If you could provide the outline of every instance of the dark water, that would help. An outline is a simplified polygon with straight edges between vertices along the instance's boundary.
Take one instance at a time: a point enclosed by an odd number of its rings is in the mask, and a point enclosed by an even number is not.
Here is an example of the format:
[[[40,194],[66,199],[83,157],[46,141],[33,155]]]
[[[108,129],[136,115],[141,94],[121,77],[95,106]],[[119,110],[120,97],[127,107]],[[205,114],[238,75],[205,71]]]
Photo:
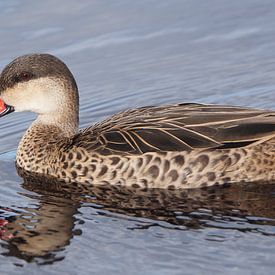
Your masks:
[[[0,68],[16,56],[32,52],[49,52],[57,55],[69,65],[77,79],[81,98],[81,128],[120,110],[137,106],[187,101],[241,105],[275,109],[275,2],[258,0],[229,1],[225,0],[198,1],[188,0],[172,0],[110,1],[106,0],[82,1],[36,1],[2,0],[0,4]],[[24,182],[17,174],[14,165],[15,152],[19,139],[34,117],[31,113],[16,113],[0,119],[0,237],[0,274],[222,274],[272,274],[275,267],[275,185],[239,186],[169,193],[163,191],[139,192],[132,190],[94,190],[87,195],[68,194],[38,190],[33,186]]]

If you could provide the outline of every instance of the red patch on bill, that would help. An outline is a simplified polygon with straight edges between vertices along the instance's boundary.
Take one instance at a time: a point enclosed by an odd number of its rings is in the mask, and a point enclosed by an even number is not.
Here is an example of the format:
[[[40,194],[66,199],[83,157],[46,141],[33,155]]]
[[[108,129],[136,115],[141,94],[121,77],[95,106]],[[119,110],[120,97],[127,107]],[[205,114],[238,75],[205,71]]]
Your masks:
[[[1,114],[4,110],[5,112],[6,107],[5,103],[0,99],[0,112]]]

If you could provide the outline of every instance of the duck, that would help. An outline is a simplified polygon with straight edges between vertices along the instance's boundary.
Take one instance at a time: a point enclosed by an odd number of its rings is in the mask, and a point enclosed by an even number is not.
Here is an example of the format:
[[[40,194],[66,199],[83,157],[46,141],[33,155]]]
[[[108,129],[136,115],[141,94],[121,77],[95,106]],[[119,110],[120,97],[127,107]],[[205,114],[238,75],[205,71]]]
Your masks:
[[[16,155],[16,167],[26,172],[59,180],[70,186],[80,186],[84,191],[95,186],[121,186],[134,188],[188,189],[235,183],[270,182],[275,180],[275,111],[233,106],[193,103],[168,104],[161,106],[148,106],[122,111],[104,120],[79,131],[79,96],[77,84],[73,75],[65,63],[55,56],[45,53],[34,53],[17,57],[4,68],[0,76],[0,116],[2,117],[14,112],[30,111],[36,113],[37,117],[27,130],[19,143]]]

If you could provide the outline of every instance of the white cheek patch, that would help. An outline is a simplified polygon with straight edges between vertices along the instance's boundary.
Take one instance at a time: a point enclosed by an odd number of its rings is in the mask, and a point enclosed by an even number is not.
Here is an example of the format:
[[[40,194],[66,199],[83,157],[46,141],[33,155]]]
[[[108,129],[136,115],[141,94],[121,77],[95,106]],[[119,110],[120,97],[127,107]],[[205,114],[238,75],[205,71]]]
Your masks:
[[[35,79],[25,82],[20,83],[11,89],[8,90],[4,93],[3,98],[4,102],[14,107],[16,112],[25,111],[31,111],[40,114],[44,114],[51,113],[57,111],[61,107],[64,100],[64,87],[57,79],[46,77],[42,78]]]

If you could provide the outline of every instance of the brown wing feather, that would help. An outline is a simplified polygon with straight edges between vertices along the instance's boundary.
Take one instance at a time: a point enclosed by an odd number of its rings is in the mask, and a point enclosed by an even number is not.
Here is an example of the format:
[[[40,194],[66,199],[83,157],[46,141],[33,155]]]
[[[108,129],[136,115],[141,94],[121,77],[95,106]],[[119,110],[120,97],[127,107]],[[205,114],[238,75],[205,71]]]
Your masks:
[[[275,135],[275,112],[261,110],[227,106],[195,104],[191,103],[172,105],[157,107],[144,107],[119,113],[95,125],[83,130],[73,138],[72,144],[83,147],[90,151],[96,151],[102,154],[139,154],[154,151],[180,151],[191,150],[197,148],[228,148],[246,146],[252,143],[268,139]]]

